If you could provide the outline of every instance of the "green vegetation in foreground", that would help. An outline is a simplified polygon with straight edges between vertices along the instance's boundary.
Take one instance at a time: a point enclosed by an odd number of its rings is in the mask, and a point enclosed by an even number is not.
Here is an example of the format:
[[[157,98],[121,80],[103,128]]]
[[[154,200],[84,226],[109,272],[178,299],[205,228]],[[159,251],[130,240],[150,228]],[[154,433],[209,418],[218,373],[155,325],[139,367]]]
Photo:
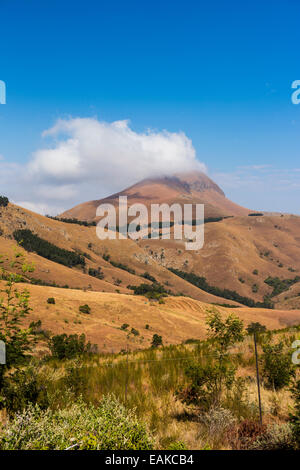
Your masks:
[[[49,409],[43,409],[38,405],[31,404],[12,420],[7,431],[0,435],[0,450],[64,450],[71,447],[75,450],[152,450],[153,442],[144,424],[140,423],[137,419],[134,412],[125,408],[114,396],[107,395],[97,406],[85,403],[79,399],[63,409],[53,410]]]
[[[85,258],[81,255],[73,251],[69,251],[61,248],[41,238],[28,229],[14,231],[13,235],[15,239],[26,251],[30,252],[34,252],[43,257],[50,260],[69,267],[77,266],[78,265],[85,266]]]
[[[228,289],[222,289],[208,284],[205,277],[200,277],[193,273],[183,271],[173,268],[168,268],[171,272],[184,279],[199,288],[203,290],[216,296],[235,301],[245,305],[249,307],[256,308],[268,308],[273,309],[274,305],[266,295],[263,302],[255,302],[253,299],[239,295],[236,291],[232,291]]]
[[[203,341],[193,339],[177,346],[161,346],[163,340],[156,332],[152,338],[152,347],[146,350],[113,354],[94,354],[84,336],[70,335],[56,335],[43,331],[41,321],[31,323],[29,329],[22,328],[21,319],[31,314],[29,292],[16,290],[17,274],[9,274],[3,269],[6,285],[0,288],[0,331],[8,351],[7,364],[0,367],[0,449],[108,449],[112,450],[159,449],[242,449],[283,450],[300,449],[300,389],[299,370],[291,363],[292,343],[299,337],[300,327],[287,328],[281,331],[266,331],[265,327],[257,323],[251,324],[247,335],[241,320],[233,314],[223,317],[215,306],[207,310],[208,339]],[[257,336],[263,404],[263,426],[259,422],[255,383],[255,362],[252,337],[248,334],[255,331]],[[32,353],[37,341],[49,347],[49,353],[37,358]],[[23,272],[31,268],[18,254],[12,264]]]

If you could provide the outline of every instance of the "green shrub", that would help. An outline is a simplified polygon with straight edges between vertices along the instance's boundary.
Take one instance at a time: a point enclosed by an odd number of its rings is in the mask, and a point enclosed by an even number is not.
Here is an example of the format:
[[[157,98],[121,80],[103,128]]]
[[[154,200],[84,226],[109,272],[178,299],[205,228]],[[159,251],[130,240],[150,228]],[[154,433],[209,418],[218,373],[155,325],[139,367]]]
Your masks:
[[[90,268],[89,267],[88,274],[91,276],[101,280],[104,278],[104,274],[101,269],[100,267],[96,268],[98,269]]]
[[[223,391],[230,390],[234,382],[235,373],[236,369],[228,363],[214,363],[210,362],[203,364],[192,361],[184,368],[184,373],[189,382],[187,387],[179,389],[176,394],[181,401],[186,404],[196,406],[204,411],[208,411],[212,407],[220,407],[222,399]]]
[[[12,373],[7,374],[4,379],[0,395],[0,407],[5,407],[6,411],[11,415],[14,413],[21,411],[30,404],[34,404],[38,402],[44,406],[48,405],[47,395],[44,382],[38,374],[36,367],[30,366],[24,369],[18,369]]]
[[[47,301],[48,304],[55,304],[55,300],[52,296],[51,298],[48,298]]]
[[[284,423],[282,424],[274,424],[268,427],[266,431],[257,437],[254,442],[249,445],[249,450],[269,450],[273,451],[280,450],[293,450],[295,447],[295,443],[293,434],[292,427],[289,423]]]
[[[73,358],[79,355],[87,353],[92,353],[96,352],[96,345],[91,345],[90,341],[86,343],[86,338],[84,334],[79,335],[75,334],[71,335],[63,334],[52,336],[49,342],[49,347],[51,351],[53,357],[60,359],[68,359]]]
[[[91,313],[91,309],[88,304],[84,304],[84,305],[79,306],[79,310],[80,312],[85,314],[89,314]]]
[[[152,283],[156,283],[157,282],[155,278],[147,272],[146,272],[140,276],[142,277],[152,282]]]
[[[162,336],[158,335],[159,334],[154,334],[152,338],[152,340],[151,344],[152,348],[155,348],[163,345]]]
[[[145,296],[149,299],[158,300],[162,297],[166,296],[171,293],[165,289],[164,286],[158,283],[148,284],[143,283],[138,286],[127,286],[134,291],[134,295],[141,295]]]
[[[282,341],[274,345],[269,344],[263,345],[263,354],[262,358],[263,364],[263,373],[264,377],[267,381],[266,385],[270,388],[277,390],[289,385],[291,379],[295,374],[295,368],[291,360],[290,352],[284,352],[284,344]]]
[[[122,324],[121,328],[122,330],[126,330],[129,326],[129,324],[125,323],[123,324]]]
[[[98,407],[80,401],[75,403],[65,409],[56,411],[47,410],[43,411],[40,407],[31,405],[24,411],[7,424],[0,436],[0,450],[64,450],[74,445],[74,449],[85,450],[151,450],[153,446],[152,438],[147,431],[144,424],[138,421],[133,411],[128,410],[116,400],[115,396],[105,396]]]
[[[9,199],[8,198],[4,196],[0,196],[0,207],[7,207],[8,203],[9,203]]]
[[[138,336],[140,334],[139,331],[134,328],[131,329],[131,334],[135,335],[133,336]]]

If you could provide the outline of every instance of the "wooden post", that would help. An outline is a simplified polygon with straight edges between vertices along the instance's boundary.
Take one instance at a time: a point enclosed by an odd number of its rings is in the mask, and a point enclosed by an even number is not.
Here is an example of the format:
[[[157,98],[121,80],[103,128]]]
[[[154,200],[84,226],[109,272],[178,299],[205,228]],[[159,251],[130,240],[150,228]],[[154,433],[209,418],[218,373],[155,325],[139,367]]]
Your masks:
[[[127,396],[128,380],[129,371],[128,368],[128,343],[127,346],[127,351],[126,366],[126,370],[125,387],[125,406],[127,402]]]

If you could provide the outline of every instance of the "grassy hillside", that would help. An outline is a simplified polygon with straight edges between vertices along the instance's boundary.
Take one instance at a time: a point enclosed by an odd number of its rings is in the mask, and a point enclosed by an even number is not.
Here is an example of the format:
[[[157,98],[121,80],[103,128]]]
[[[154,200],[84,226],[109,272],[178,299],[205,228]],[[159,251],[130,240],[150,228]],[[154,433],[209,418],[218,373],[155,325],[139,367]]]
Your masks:
[[[97,407],[103,398],[112,394],[130,410],[134,408],[140,422],[144,423],[153,440],[154,449],[212,449],[251,448],[253,437],[253,428],[259,434],[269,432],[266,442],[268,446],[280,445],[284,446],[291,445],[291,435],[288,427],[289,413],[293,411],[294,402],[287,386],[275,392],[267,384],[267,380],[263,378],[261,393],[262,398],[264,427],[262,432],[257,424],[259,420],[253,340],[250,336],[246,336],[243,342],[231,348],[230,359],[237,369],[236,381],[230,390],[224,394],[221,408],[212,409],[207,412],[196,406],[188,406],[179,399],[177,391],[188,386],[190,378],[184,373],[189,363],[194,362],[204,365],[210,361],[213,350],[209,342],[194,342],[155,349],[118,354],[90,355],[68,360],[49,359],[41,362],[33,360],[23,384],[35,382],[39,394],[38,403],[42,403],[46,389],[50,408],[65,410],[82,395],[84,401]],[[291,343],[299,334],[299,328],[268,333],[271,344],[284,340],[287,353]],[[0,443],[1,441],[1,425],[10,423],[6,414],[0,411]],[[78,441],[71,441],[65,436],[65,447]],[[259,345],[259,355],[262,362],[262,347]],[[263,376],[263,365],[260,361],[261,375]],[[32,439],[27,445],[35,446]],[[21,390],[15,389],[15,393],[22,394]],[[245,434],[238,434],[242,428]],[[252,440],[246,441],[251,434]]]

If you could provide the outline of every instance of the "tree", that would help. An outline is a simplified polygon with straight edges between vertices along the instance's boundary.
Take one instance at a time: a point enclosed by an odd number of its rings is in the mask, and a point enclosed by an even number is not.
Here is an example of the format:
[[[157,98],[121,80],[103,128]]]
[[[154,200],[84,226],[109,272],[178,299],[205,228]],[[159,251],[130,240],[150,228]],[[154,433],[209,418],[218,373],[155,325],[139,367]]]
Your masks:
[[[243,323],[236,317],[230,314],[224,321],[217,309],[211,309],[206,321],[208,328],[208,336],[212,341],[212,348],[207,358],[197,361],[192,361],[185,367],[184,372],[190,384],[177,392],[177,396],[185,403],[189,405],[194,405],[206,410],[213,406],[220,406],[224,390],[230,390],[235,380],[236,367],[229,361],[229,350],[234,344],[243,340]]]
[[[91,309],[88,304],[84,304],[84,305],[79,306],[79,310],[80,312],[85,314],[89,314],[91,313]]]
[[[7,207],[8,203],[9,203],[9,199],[8,198],[4,196],[0,196],[0,207]]]
[[[34,271],[33,265],[27,263],[22,253],[15,249],[13,261],[10,262],[10,267],[18,273],[8,272],[3,266],[3,256],[0,256],[0,278],[6,281],[5,287],[0,287],[0,339],[5,343],[6,349],[6,364],[0,367],[0,388],[1,390],[5,370],[22,363],[26,355],[31,349],[31,347],[35,340],[30,328],[26,329],[21,326],[21,322],[23,318],[30,314],[31,309],[29,305],[30,295],[27,289],[20,290],[15,286],[22,281],[25,273]]]
[[[269,344],[263,345],[263,355],[262,359],[263,363],[263,373],[269,387],[278,390],[284,387],[289,385],[291,378],[295,376],[295,367],[291,360],[290,353],[288,352],[284,352],[284,344],[282,341],[274,345]]]
[[[249,335],[253,334],[254,332],[257,334],[261,333],[265,333],[267,330],[266,326],[261,324],[258,322],[251,322],[246,329]]]
[[[75,334],[71,335],[63,334],[53,336],[50,340],[49,345],[53,357],[60,359],[69,359],[87,353],[91,353],[96,352],[96,345],[92,346],[91,342],[86,342],[86,338],[84,334],[79,335]]]
[[[159,334],[154,334],[152,338],[151,348],[152,346],[152,348],[156,348],[163,345],[163,343],[162,336],[158,335]]]
[[[216,348],[216,352],[220,360],[224,359],[228,354],[228,349],[238,342],[242,342],[244,338],[243,329],[243,322],[239,318],[232,314],[230,314],[224,321],[222,318],[220,312],[214,308],[209,311],[207,317],[206,322],[208,326],[208,337],[213,340],[214,344]]]

